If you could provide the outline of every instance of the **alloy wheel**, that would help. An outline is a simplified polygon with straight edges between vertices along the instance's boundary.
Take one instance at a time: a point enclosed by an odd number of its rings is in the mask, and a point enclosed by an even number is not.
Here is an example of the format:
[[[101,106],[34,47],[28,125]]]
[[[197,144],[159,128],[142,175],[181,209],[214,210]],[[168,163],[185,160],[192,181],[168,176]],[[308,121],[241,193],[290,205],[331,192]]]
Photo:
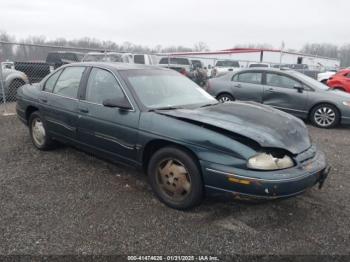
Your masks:
[[[228,102],[233,100],[229,97],[227,96],[226,96],[221,96],[219,99],[219,101],[223,103]]]
[[[316,123],[320,126],[325,127],[331,126],[334,122],[336,119],[336,115],[333,109],[329,107],[323,106],[325,107],[319,107],[321,108],[317,109],[314,115],[314,119]]]

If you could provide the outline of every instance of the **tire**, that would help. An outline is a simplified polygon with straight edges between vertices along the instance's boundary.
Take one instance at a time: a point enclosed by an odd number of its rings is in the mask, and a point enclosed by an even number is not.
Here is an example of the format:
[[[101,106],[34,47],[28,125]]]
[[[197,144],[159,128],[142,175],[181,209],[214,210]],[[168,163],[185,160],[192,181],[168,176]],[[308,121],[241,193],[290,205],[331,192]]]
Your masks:
[[[29,129],[30,135],[32,142],[37,149],[42,150],[49,150],[53,148],[54,144],[53,140],[49,137],[45,123],[42,116],[39,111],[34,111],[30,116],[28,121],[29,125]],[[41,134],[43,136],[40,136],[40,132]]]
[[[314,126],[321,128],[332,128],[338,125],[340,120],[340,114],[338,109],[334,106],[330,104],[319,104],[312,109],[310,113],[310,120]]]
[[[150,184],[155,194],[161,202],[172,208],[180,210],[184,210],[192,208],[200,204],[203,198],[204,191],[201,173],[198,164],[197,160],[184,150],[174,146],[175,147],[166,147],[159,150],[151,157],[148,167],[147,172]]]
[[[25,84],[22,80],[16,79],[12,81],[9,86],[8,93],[8,101],[16,101],[16,97],[18,88]]]
[[[218,100],[223,103],[231,101],[234,101],[235,100],[233,96],[229,94],[225,93],[221,93],[223,94],[219,94],[217,97],[217,101]]]

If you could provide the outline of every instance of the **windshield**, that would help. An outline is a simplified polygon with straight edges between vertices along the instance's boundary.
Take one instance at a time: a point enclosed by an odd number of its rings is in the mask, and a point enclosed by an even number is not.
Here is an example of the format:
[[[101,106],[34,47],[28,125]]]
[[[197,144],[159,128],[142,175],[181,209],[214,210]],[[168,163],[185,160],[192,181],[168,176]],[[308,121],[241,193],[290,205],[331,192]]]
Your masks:
[[[301,80],[312,87],[321,90],[328,90],[329,88],[328,86],[306,75],[302,73],[295,71],[291,71],[290,73],[296,76]]]
[[[240,67],[239,63],[236,61],[218,61],[216,64],[217,67]]]
[[[127,70],[120,72],[125,80],[126,80],[133,89],[137,97],[144,106],[150,109],[153,109],[169,107],[184,107],[194,105],[199,105],[214,104],[218,102],[206,92],[192,81],[186,77],[174,71],[162,70]]]

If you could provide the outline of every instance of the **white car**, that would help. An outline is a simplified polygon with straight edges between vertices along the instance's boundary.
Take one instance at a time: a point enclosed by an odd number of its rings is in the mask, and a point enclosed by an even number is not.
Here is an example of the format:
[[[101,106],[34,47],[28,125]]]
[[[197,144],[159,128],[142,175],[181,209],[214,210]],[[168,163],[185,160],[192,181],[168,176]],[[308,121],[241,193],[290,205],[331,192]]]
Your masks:
[[[145,54],[133,54],[133,63],[138,64],[152,65],[156,65],[157,63],[157,57],[155,55]]]
[[[212,69],[211,74],[212,77],[218,77],[223,75],[229,72],[236,71],[239,69],[240,69],[240,65],[238,61],[230,60],[218,60],[216,63],[214,68]]]
[[[113,62],[130,63],[134,63],[133,60],[133,55],[130,53],[126,53],[108,52],[89,52],[83,57],[82,62]]]
[[[336,74],[337,71],[335,70],[331,70],[317,74],[317,79],[318,81],[323,83],[326,84],[329,78],[335,74]]]
[[[270,64],[264,63],[250,63],[248,66],[248,68],[269,68],[271,67]]]

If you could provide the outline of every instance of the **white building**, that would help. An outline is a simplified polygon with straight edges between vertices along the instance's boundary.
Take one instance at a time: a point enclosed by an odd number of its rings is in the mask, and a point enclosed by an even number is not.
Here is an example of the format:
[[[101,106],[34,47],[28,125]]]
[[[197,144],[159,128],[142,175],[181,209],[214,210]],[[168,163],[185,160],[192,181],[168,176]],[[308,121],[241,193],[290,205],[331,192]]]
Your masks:
[[[320,70],[326,68],[340,68],[340,60],[337,59],[324,57],[293,52],[284,51],[272,49],[265,49],[243,48],[234,48],[220,51],[198,52],[193,52],[173,53],[167,55],[174,56],[181,56],[186,57],[192,59],[197,59],[202,61],[206,66],[210,65],[213,66],[217,60],[234,60],[239,61],[241,67],[246,67],[249,63],[254,62],[268,63],[272,65],[281,63],[282,64],[305,64],[309,66],[309,69],[316,70]]]

